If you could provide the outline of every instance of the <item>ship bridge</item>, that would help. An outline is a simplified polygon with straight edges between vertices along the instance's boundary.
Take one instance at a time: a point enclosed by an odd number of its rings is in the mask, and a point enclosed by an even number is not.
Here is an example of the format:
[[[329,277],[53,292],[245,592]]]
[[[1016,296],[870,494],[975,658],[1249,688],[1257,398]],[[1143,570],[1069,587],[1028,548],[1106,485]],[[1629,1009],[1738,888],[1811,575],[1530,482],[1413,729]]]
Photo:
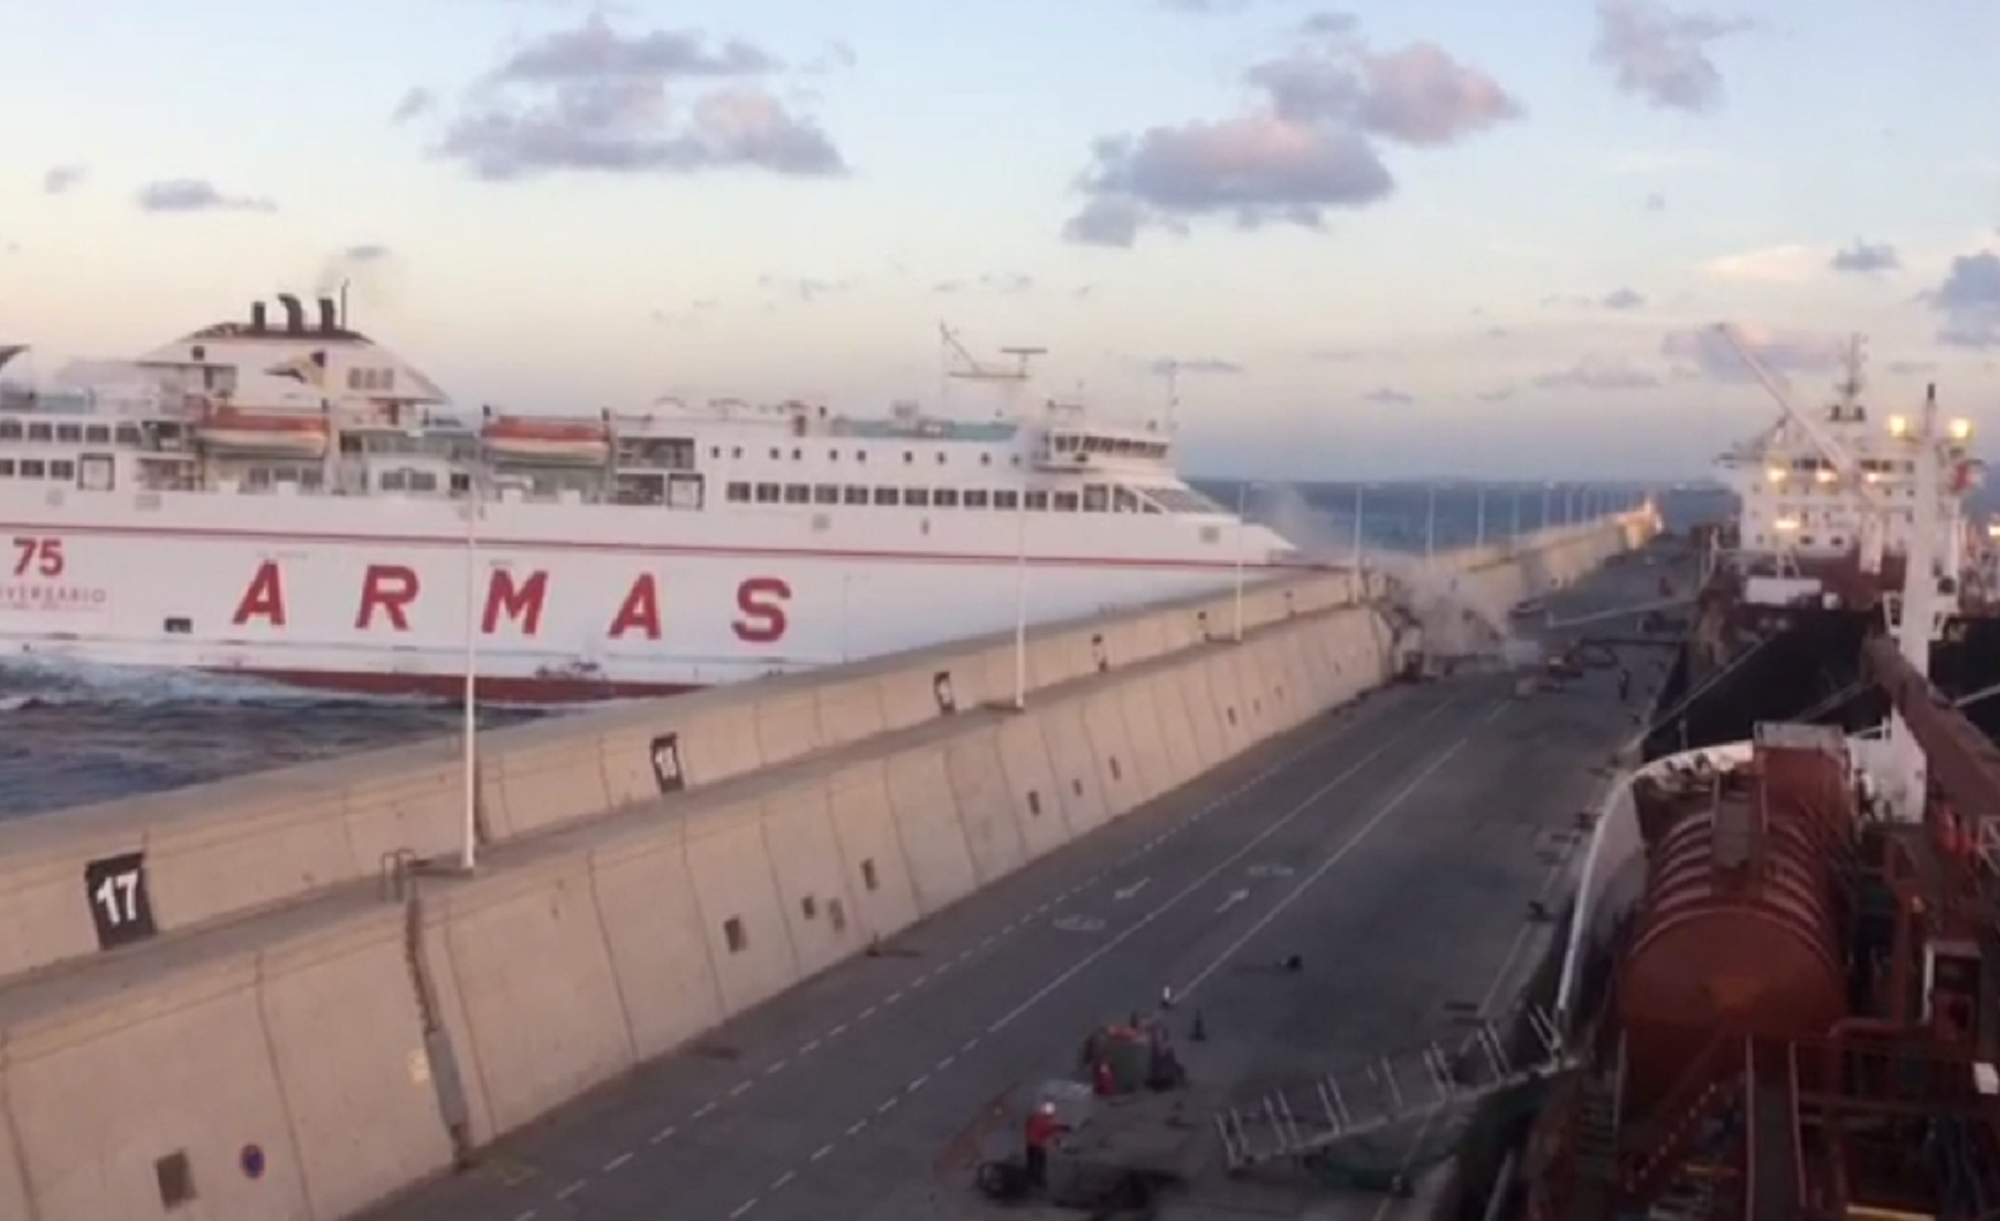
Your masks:
[[[1166,464],[1171,448],[1171,440],[1148,427],[1121,427],[1092,424],[1054,426],[1044,431],[1033,454],[1033,463],[1040,469],[1070,472],[1135,466],[1156,469]]]

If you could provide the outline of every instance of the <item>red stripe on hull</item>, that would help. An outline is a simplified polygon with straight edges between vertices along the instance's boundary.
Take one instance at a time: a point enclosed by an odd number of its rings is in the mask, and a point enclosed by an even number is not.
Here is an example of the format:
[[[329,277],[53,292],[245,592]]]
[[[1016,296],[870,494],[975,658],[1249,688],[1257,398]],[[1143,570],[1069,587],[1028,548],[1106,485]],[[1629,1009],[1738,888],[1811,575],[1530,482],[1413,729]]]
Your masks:
[[[478,540],[482,550],[515,550],[697,557],[725,559],[786,559],[901,563],[1011,566],[1020,561],[1012,552],[975,553],[938,551],[724,546],[685,544],[614,543],[575,539],[529,539],[494,536]],[[466,548],[465,536],[414,534],[285,533],[250,529],[207,527],[104,526],[43,521],[32,523],[0,523],[0,533],[14,532],[65,535],[175,539],[190,541],[245,541],[288,546],[319,544],[380,547]],[[1334,562],[1276,561],[1246,557],[1240,565],[1234,558],[1200,559],[1028,555],[1030,566],[1146,569],[1220,573],[1236,571],[1345,571],[1349,565]]]
[[[205,672],[225,676],[246,677],[309,690],[386,697],[420,697],[457,701],[464,695],[463,676],[444,674],[415,674],[384,672],[307,671],[232,667],[207,668]],[[538,678],[482,677],[477,681],[477,697],[480,702],[537,705],[570,705],[624,699],[664,697],[703,689],[700,685],[629,682],[561,677]]]

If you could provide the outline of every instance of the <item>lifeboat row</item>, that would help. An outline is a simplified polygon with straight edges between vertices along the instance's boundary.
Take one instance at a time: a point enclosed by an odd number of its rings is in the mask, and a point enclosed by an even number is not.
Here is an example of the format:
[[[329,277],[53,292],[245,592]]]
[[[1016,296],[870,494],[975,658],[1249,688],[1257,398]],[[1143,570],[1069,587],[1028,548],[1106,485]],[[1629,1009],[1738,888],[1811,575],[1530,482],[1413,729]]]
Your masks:
[[[246,455],[315,459],[325,457],[331,444],[332,426],[326,414],[297,412],[251,412],[231,407],[207,411],[195,427],[196,438],[211,450]],[[482,443],[494,457],[528,462],[601,465],[610,457],[611,439],[607,426],[597,421],[496,416],[481,428]]]

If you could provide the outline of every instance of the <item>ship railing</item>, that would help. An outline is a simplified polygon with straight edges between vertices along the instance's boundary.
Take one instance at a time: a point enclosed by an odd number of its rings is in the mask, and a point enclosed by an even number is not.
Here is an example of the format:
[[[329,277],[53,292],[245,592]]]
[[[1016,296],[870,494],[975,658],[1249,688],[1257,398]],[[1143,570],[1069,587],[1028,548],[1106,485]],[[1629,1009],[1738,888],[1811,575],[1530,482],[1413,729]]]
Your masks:
[[[1744,1085],[1743,1067],[1750,1050],[1747,1041],[1717,1029],[1654,1110],[1659,1119],[1649,1132],[1647,1146],[1625,1167],[1621,1179],[1622,1194],[1634,1201],[1643,1201],[1667,1185],[1703,1133],[1708,1120],[1740,1095]]]

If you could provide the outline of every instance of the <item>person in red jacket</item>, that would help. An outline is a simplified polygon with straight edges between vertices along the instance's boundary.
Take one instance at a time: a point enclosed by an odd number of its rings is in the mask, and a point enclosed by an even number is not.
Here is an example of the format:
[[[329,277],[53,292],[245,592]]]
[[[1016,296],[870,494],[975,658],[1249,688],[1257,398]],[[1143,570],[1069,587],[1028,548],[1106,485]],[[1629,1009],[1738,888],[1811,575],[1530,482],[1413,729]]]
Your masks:
[[[1045,1188],[1047,1184],[1047,1165],[1048,1149],[1068,1128],[1057,1116],[1054,1102],[1044,1101],[1028,1116],[1025,1127],[1026,1167],[1029,1183],[1032,1188]]]

